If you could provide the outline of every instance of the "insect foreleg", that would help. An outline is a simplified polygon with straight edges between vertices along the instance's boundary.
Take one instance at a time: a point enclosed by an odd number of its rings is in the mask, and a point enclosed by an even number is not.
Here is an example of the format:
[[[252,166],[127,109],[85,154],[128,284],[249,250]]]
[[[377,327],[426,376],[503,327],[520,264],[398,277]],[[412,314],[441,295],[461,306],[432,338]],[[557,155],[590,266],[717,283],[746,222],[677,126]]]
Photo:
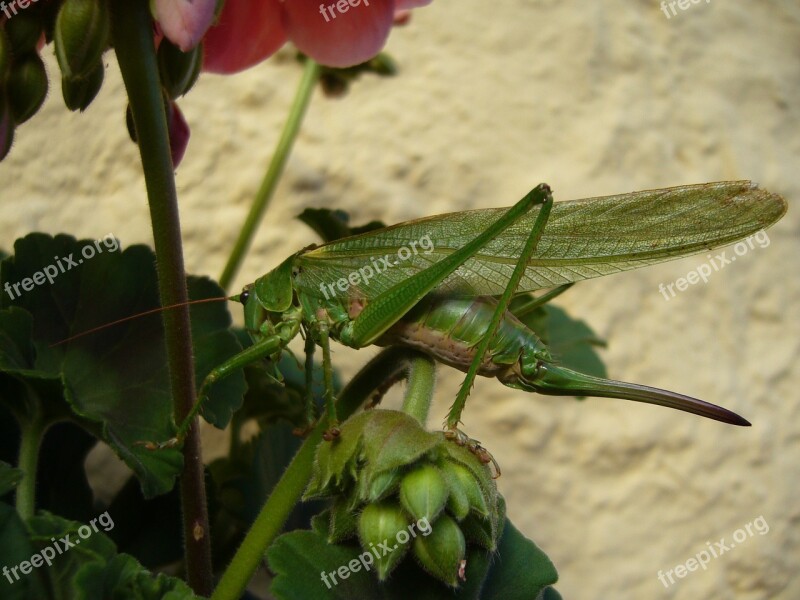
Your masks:
[[[451,408],[446,421],[446,427],[450,430],[455,430],[460,420],[461,414],[489,345],[501,321],[505,315],[509,304],[524,273],[531,256],[543,234],[553,203],[552,195],[548,188],[547,192],[542,199],[536,199],[537,203],[542,203],[541,208],[513,272],[503,293],[498,300],[497,306],[487,329],[478,344],[475,354],[464,381]]]
[[[171,448],[180,446],[193,421],[202,408],[207,396],[209,388],[216,382],[226,377],[235,371],[244,367],[258,360],[269,356],[283,349],[287,342],[278,335],[274,335],[262,339],[230,358],[214,369],[207,375],[199,389],[196,402],[179,427],[175,436],[169,440],[160,443],[144,442],[138,444],[152,450],[166,448]]]

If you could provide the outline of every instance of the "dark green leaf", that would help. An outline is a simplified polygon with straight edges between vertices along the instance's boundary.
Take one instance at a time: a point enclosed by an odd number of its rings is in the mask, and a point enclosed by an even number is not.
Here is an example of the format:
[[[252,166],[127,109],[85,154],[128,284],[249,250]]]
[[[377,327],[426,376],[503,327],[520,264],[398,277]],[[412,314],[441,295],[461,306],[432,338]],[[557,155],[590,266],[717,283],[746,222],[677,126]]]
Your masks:
[[[556,583],[558,576],[556,570],[549,558],[531,541],[524,537],[513,525],[510,521],[506,520],[502,536],[498,548],[498,555],[494,560],[481,594],[481,600],[528,600],[541,592],[544,587]]]
[[[66,235],[31,234],[15,242],[15,255],[4,260],[0,269],[0,285],[13,291],[2,295],[0,306],[8,308],[0,319],[0,367],[6,373],[29,386],[46,379],[62,381],[65,403],[50,396],[38,398],[42,406],[28,405],[28,409],[50,415],[67,415],[93,434],[101,437],[126,461],[140,479],[146,497],[169,491],[183,461],[178,450],[148,451],[135,444],[140,441],[164,441],[173,436],[174,428],[161,315],[151,315],[109,327],[60,345],[53,345],[73,335],[159,306],[153,252],[142,245],[119,252],[118,242],[109,236],[95,242],[88,240],[78,241]],[[230,317],[223,302],[199,305],[192,308],[192,326],[198,385],[211,368],[239,350],[239,344],[228,330]],[[215,425],[224,427],[241,401],[244,390],[243,374],[237,372],[212,387],[203,415]],[[192,299],[222,296],[220,287],[206,279],[189,278],[189,288]],[[18,402],[9,406],[23,419],[25,407]],[[0,401],[12,402],[4,393]],[[43,275],[49,267],[49,280]],[[38,272],[40,283],[34,286]]]
[[[25,525],[12,507],[0,501],[0,568],[7,567],[8,575],[4,573],[0,578],[0,597],[4,600],[27,600],[33,598],[47,598],[41,579],[35,575],[20,572],[19,565],[24,561],[29,561],[35,550],[31,542]]]
[[[96,600],[102,598],[112,598],[116,600],[193,600],[197,598],[183,581],[163,574],[154,576],[141,565],[131,556],[119,554],[105,564],[98,562],[91,563],[77,573],[74,584],[75,592],[74,600]]]

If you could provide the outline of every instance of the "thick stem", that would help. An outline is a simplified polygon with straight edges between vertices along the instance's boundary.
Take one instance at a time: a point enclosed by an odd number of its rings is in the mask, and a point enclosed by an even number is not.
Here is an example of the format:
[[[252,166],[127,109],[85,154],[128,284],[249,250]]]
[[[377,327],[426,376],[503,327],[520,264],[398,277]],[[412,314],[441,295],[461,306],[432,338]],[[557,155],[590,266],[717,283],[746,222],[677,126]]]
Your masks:
[[[328,427],[327,417],[323,416],[290,463],[251,527],[214,592],[211,600],[236,600],[240,598],[249,581],[263,560],[265,551],[281,531],[291,511],[300,498],[310,478],[316,449],[322,438],[322,434]],[[376,388],[376,384],[394,376],[399,368],[407,368],[405,361],[409,351],[394,346],[383,351],[370,361],[349,383],[341,393],[337,406],[338,415],[343,419],[347,418],[365,402]]]
[[[409,359],[410,365],[407,388],[403,403],[402,410],[416,419],[425,427],[434,391],[435,379],[435,362],[429,356],[422,353],[419,353]]]
[[[273,195],[299,130],[314,88],[319,76],[319,64],[307,57],[304,71],[287,120],[267,171],[263,179],[252,206],[219,281],[221,287],[227,291],[236,274],[251,243],[256,230]]]
[[[188,300],[183,259],[179,215],[167,124],[153,41],[153,25],[146,0],[115,0],[113,22],[114,46],[133,115],[145,179],[155,246],[160,297],[163,306],[178,305]],[[185,557],[188,583],[197,594],[208,596],[213,586],[211,556],[204,476],[198,427],[196,421],[190,429],[183,445],[184,467],[180,482],[184,527]],[[175,420],[180,424],[195,402],[195,381],[188,305],[162,312]]]
[[[24,475],[16,490],[16,509],[21,519],[26,520],[35,515],[35,488],[40,444],[46,427],[42,420],[37,416],[28,421],[24,421],[20,426],[21,440],[17,467],[23,471]]]

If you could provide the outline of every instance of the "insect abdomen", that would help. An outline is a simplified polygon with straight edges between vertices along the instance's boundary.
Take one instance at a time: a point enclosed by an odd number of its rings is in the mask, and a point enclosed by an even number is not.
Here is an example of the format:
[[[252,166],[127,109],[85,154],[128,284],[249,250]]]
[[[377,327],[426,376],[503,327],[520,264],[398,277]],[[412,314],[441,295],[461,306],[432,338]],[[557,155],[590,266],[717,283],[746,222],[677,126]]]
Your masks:
[[[378,340],[377,345],[399,344],[415,348],[432,356],[437,360],[466,372],[474,357],[476,347],[485,333],[496,308],[496,301],[493,297],[479,296],[472,298],[432,298],[423,300],[401,319]],[[494,334],[479,372],[482,376],[493,377],[508,376],[509,369],[515,370],[521,356],[529,356],[544,350],[544,346],[534,333],[507,311]]]

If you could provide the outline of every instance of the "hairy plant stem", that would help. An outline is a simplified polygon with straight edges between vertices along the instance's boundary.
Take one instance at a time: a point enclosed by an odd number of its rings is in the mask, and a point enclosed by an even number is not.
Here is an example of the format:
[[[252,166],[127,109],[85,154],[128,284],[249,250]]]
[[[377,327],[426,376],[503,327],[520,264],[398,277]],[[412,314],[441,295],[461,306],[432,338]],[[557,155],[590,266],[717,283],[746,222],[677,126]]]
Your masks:
[[[435,362],[429,356],[422,353],[419,353],[409,358],[410,363],[407,388],[402,407],[403,412],[407,413],[419,421],[421,425],[425,426],[428,416],[433,394],[435,382]]]
[[[19,454],[17,467],[25,474],[16,489],[16,510],[22,520],[26,520],[34,516],[35,510],[35,489],[40,445],[47,425],[39,415],[35,415],[29,420],[22,421],[20,425],[20,432],[21,436]]]
[[[153,40],[153,25],[146,0],[113,0],[113,34],[114,46],[133,115],[147,191],[157,264],[159,290],[162,306],[177,305],[188,300],[183,258],[178,206],[167,124]],[[184,466],[180,481],[187,581],[196,594],[208,596],[213,588],[211,555],[204,475],[198,426],[196,421],[187,434],[183,447]],[[162,312],[175,421],[181,423],[195,402],[195,381],[189,313],[188,305]]]
[[[240,598],[251,578],[264,559],[264,553],[280,532],[293,508],[300,498],[311,476],[316,449],[327,426],[327,418],[324,414],[294,457],[261,510],[215,589],[212,600],[236,600]],[[376,389],[376,383],[395,378],[399,371],[408,370],[410,362],[418,358],[417,352],[391,346],[381,352],[359,371],[342,391],[337,402],[337,414],[343,421],[367,401]],[[417,395],[424,396],[422,389],[424,367],[420,365],[418,374]],[[432,378],[429,382],[432,388]]]
[[[319,65],[310,58],[306,58],[304,71],[288,117],[270,163],[230,256],[219,280],[221,287],[227,291],[240,266],[251,243],[257,227],[262,219],[279,181],[300,128],[314,88],[319,76]]]

